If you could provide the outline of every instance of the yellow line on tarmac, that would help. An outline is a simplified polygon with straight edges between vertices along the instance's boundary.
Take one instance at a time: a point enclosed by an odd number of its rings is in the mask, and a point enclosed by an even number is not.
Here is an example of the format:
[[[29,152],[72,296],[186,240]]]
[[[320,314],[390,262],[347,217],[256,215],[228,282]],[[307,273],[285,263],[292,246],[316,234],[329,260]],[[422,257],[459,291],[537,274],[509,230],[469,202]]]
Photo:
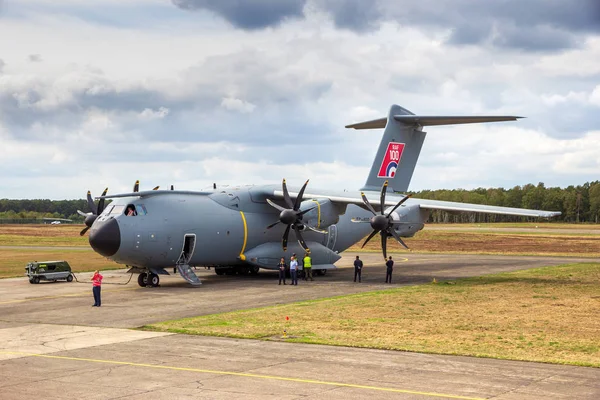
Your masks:
[[[5,301],[0,302],[0,305],[27,302],[41,300],[62,298],[65,297],[80,297],[87,296],[91,295],[87,292],[85,293],[78,293],[59,295],[48,296],[34,297],[30,298],[13,300]],[[124,291],[131,290],[136,290],[140,289],[135,287],[133,288],[128,288],[109,290],[102,290],[102,293],[108,293]]]
[[[408,390],[394,388],[333,382],[324,381],[309,379],[305,379],[248,373],[190,368],[161,365],[98,359],[91,359],[75,357],[60,356],[9,351],[0,350],[0,354],[9,354],[54,359],[77,361],[138,367],[178,371],[194,372],[221,375],[236,376],[254,378],[269,380],[275,380],[322,385],[353,388],[380,391],[409,394],[433,397],[441,397],[451,399],[474,400],[484,400],[479,398],[456,395]]]

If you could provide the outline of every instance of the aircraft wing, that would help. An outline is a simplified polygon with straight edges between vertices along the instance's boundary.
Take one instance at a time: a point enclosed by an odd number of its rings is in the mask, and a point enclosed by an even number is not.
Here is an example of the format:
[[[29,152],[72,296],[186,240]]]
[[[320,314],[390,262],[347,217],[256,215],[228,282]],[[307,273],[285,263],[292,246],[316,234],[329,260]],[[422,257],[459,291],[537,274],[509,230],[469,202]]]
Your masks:
[[[418,205],[421,209],[434,210],[440,210],[452,212],[469,212],[532,217],[548,218],[562,214],[560,212],[506,207],[444,201],[423,199],[410,198],[403,204],[407,206]],[[355,195],[351,193],[345,192],[331,195],[305,193],[303,199],[315,199],[326,198],[335,203],[344,204],[354,204],[366,209],[359,193]],[[386,198],[386,206],[394,206],[402,199],[403,195],[393,194],[389,194]],[[364,192],[372,205],[380,206],[379,193],[371,192]],[[283,198],[283,192],[275,189],[274,194],[276,198]],[[294,198],[297,197],[297,193],[290,192],[290,197]]]
[[[471,212],[519,216],[536,217],[548,218],[562,214],[561,212],[525,209],[477,204],[462,203],[445,201],[418,199],[411,199],[418,202],[421,209],[450,211],[453,212]]]

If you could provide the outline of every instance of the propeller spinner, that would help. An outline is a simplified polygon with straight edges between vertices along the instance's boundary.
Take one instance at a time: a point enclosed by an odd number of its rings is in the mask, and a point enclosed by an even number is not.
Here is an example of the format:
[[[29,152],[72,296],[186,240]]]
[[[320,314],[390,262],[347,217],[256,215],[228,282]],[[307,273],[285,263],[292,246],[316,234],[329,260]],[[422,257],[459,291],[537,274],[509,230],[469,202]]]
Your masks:
[[[388,185],[388,181],[386,180],[382,187],[380,195],[380,214],[377,213],[362,191],[361,195],[363,202],[369,211],[373,212],[373,217],[371,217],[369,221],[373,230],[373,231],[364,242],[362,246],[363,248],[376,234],[380,233],[381,237],[381,243],[384,259],[387,259],[386,242],[388,236],[392,236],[403,246],[407,249],[409,248],[400,237],[394,228],[394,221],[392,215],[395,210],[412,196],[410,195],[406,195],[386,214],[384,213],[385,207],[385,199]]]
[[[90,190],[87,193],[87,200],[88,206],[92,212],[88,213],[85,213],[77,209],[77,213],[85,217],[84,221],[86,226],[80,233],[82,237],[93,224],[97,217],[103,212],[105,203],[105,199],[101,197],[97,205],[95,204],[92,198]],[[105,196],[109,188],[106,188],[103,192],[101,196]]]
[[[301,211],[299,209],[302,202],[305,189],[309,181],[307,180],[296,197],[295,202],[292,201],[288,191],[285,178],[283,180],[282,185],[284,197],[284,201],[288,208],[285,208],[280,206],[269,199],[266,200],[270,205],[280,211],[279,220],[266,227],[269,229],[280,223],[287,225],[287,227],[282,238],[282,247],[285,252],[287,249],[288,237],[291,229],[293,229],[299,243],[305,250],[309,250],[309,249],[300,232],[300,229],[304,226],[321,233],[322,231],[318,230],[306,225],[302,221],[302,216],[315,208],[314,207]]]

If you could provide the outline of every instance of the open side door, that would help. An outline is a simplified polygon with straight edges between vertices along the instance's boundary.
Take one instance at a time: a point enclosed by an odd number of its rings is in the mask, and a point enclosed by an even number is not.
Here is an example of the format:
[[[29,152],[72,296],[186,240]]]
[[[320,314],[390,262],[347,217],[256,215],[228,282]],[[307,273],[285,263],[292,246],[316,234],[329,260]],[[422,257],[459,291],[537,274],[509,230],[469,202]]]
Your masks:
[[[183,246],[182,251],[176,264],[177,269],[181,276],[187,281],[193,285],[201,285],[201,281],[199,279],[195,274],[189,264],[193,256],[196,244],[196,234],[185,234],[184,238],[184,242]]]

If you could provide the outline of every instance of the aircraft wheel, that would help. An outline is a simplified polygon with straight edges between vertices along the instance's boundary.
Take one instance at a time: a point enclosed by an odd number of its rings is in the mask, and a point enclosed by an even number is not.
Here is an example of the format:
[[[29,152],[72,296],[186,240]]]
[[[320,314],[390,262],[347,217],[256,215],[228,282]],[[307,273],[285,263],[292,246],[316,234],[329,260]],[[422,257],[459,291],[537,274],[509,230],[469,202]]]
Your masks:
[[[148,275],[145,273],[140,273],[138,276],[138,285],[142,287],[146,287],[148,280]]]
[[[327,272],[327,270],[323,269],[322,270],[318,270],[318,275],[321,276],[325,276]]]
[[[74,276],[71,275],[67,276],[66,280],[67,282],[71,282],[73,281],[73,277]]]
[[[257,266],[253,266],[251,267],[250,268],[250,273],[253,275],[257,275],[259,273],[259,269],[261,269]]]
[[[149,279],[150,286],[155,287],[159,286],[159,282],[160,280],[158,275],[153,273],[151,273]]]

